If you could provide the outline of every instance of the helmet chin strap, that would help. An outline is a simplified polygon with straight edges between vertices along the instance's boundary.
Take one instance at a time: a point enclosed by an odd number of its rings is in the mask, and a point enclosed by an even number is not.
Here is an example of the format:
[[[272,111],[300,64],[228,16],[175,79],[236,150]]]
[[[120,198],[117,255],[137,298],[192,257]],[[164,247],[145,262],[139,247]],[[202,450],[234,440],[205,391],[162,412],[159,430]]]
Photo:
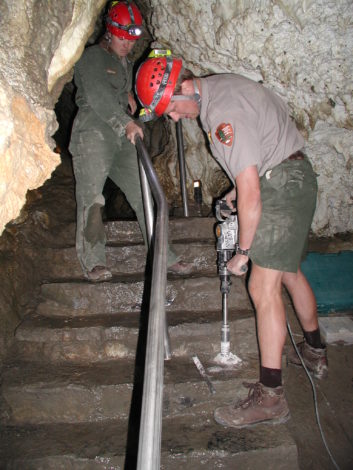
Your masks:
[[[200,112],[201,106],[201,97],[199,89],[196,80],[197,79],[193,79],[193,84],[195,93],[192,95],[173,95],[171,99],[171,101],[180,101],[191,100],[196,102]]]
[[[199,88],[197,84],[197,82],[195,78],[193,80],[194,89],[195,91],[194,98],[198,105],[199,111],[201,107],[201,96]]]

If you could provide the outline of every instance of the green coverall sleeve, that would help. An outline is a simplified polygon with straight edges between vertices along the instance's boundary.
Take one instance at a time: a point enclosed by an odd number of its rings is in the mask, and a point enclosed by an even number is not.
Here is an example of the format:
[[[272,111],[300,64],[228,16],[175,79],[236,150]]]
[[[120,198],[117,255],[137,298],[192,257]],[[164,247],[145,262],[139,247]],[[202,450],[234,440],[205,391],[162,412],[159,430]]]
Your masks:
[[[75,81],[78,88],[78,92],[82,98],[106,124],[110,126],[119,137],[124,135],[126,125],[134,119],[127,114],[127,94],[131,87],[126,74],[120,74],[116,72],[117,68],[116,64],[111,56],[103,50],[98,47],[89,47],[84,53],[80,60],[75,67]]]

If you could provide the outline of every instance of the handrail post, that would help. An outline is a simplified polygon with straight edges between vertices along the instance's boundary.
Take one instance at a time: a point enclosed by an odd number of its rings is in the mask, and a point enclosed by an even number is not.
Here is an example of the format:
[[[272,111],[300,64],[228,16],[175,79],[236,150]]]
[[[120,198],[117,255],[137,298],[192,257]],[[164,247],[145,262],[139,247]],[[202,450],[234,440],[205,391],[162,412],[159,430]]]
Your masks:
[[[154,249],[148,329],[147,336],[144,379],[138,451],[137,470],[160,470],[160,464],[162,421],[163,389],[164,374],[163,341],[166,327],[165,304],[167,277],[167,252],[168,230],[168,207],[167,202],[146,149],[140,137],[136,137],[136,145],[138,153],[145,170],[157,208],[156,222],[153,237]]]
[[[176,123],[176,133],[177,139],[178,155],[179,163],[180,181],[182,200],[183,202],[184,216],[189,218],[188,200],[187,196],[186,181],[185,161],[184,154],[184,147],[182,127],[182,122],[180,118]]]

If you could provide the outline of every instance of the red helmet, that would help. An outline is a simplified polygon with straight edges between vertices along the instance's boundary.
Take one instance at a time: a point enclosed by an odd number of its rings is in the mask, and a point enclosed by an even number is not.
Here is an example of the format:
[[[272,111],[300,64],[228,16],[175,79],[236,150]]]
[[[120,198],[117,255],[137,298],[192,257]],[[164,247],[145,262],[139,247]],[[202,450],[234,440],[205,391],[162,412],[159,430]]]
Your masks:
[[[142,105],[157,116],[161,116],[165,111],[173,95],[182,66],[182,60],[173,58],[169,55],[162,57],[150,58],[143,62],[137,71],[135,88],[138,98]]]
[[[107,31],[121,39],[134,40],[138,40],[143,31],[142,24],[142,16],[135,4],[127,1],[117,1],[113,2],[106,18]]]

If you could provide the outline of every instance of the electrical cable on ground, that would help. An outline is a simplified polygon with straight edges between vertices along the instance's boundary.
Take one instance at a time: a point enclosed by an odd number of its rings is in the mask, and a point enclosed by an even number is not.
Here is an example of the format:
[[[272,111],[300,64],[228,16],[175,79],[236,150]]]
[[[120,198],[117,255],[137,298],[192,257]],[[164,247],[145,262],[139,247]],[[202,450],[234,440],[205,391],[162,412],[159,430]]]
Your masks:
[[[316,388],[313,380],[296,345],[289,323],[287,318],[287,327],[291,341],[296,352],[306,373],[308,377],[312,387],[314,400],[315,414],[318,426],[322,440],[332,463],[337,470],[340,470],[340,468],[336,462],[329,448],[324,435],[320,420],[318,408]]]

